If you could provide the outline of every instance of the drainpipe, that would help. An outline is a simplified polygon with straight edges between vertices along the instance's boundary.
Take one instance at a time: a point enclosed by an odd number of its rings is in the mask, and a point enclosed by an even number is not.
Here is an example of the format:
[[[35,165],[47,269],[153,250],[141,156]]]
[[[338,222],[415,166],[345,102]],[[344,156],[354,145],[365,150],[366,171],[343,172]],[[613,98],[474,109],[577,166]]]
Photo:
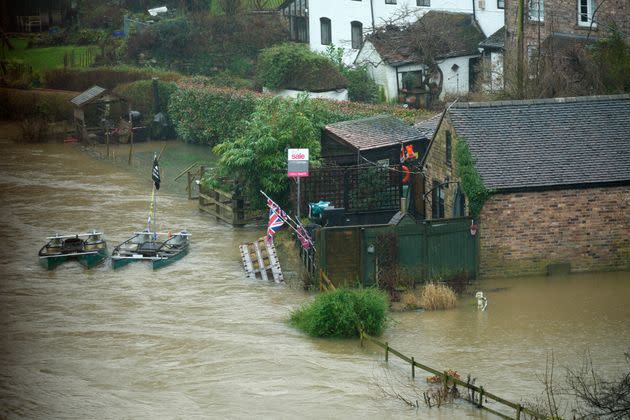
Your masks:
[[[524,92],[524,0],[518,0],[517,11],[517,30],[516,34],[517,64],[516,72],[517,84],[517,98],[522,100]]]
[[[477,0],[472,0],[472,10],[473,20],[476,24],[477,23],[476,14],[476,10],[475,1]]]
[[[370,0],[371,15],[372,31],[373,33],[375,29],[374,6],[373,3],[373,0]]]

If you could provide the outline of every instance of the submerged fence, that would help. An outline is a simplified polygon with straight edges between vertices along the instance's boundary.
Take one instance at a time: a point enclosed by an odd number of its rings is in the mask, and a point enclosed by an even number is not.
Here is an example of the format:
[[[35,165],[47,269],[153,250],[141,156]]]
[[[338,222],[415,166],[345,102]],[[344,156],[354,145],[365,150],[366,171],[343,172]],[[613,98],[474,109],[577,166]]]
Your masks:
[[[442,372],[438,370],[415,361],[414,357],[407,357],[400,352],[390,347],[387,342],[382,342],[370,336],[362,331],[360,331],[361,347],[364,340],[370,341],[385,350],[385,361],[388,362],[390,353],[410,364],[412,372],[412,378],[415,378],[415,371],[416,367],[440,377],[445,387],[447,387],[449,382],[467,388],[471,393],[471,402],[479,408],[506,419],[514,419],[519,420],[525,415],[538,419],[546,419],[548,416],[543,415],[519,404],[504,399],[486,391],[483,386],[478,386],[462,380],[450,374],[446,371]],[[491,399],[512,409],[515,410],[515,416],[513,417],[489,408],[483,404],[484,399]]]

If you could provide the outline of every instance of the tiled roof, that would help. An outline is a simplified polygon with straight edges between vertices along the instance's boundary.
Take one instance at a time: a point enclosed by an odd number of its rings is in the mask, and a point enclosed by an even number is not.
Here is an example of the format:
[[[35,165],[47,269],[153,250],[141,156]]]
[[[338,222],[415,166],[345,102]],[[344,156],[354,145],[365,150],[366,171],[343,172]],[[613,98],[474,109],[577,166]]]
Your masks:
[[[422,46],[433,49],[431,53],[437,58],[444,58],[478,54],[478,43],[484,39],[483,33],[474,21],[471,14],[446,12],[431,10],[414,23],[403,29],[391,26],[379,31],[367,37],[367,41],[371,42],[383,60],[388,64],[396,66],[413,63],[422,63],[423,59]]]
[[[483,48],[494,49],[504,49],[505,39],[505,26],[504,26],[498,30],[493,34],[486,39],[480,42],[479,46]]]
[[[455,129],[457,136],[467,142],[479,173],[486,187],[497,191],[564,187],[580,185],[630,182],[630,95],[586,97],[476,103],[456,103],[450,109],[447,117]]]
[[[431,139],[436,130],[442,115],[442,113],[435,115],[428,119],[414,124],[414,127],[420,131],[427,139]]]
[[[72,103],[77,106],[81,106],[89,102],[103,93],[105,89],[101,87],[95,85],[72,99],[71,100]]]
[[[324,130],[357,150],[366,150],[380,148],[402,143],[425,139],[426,137],[421,131],[395,118],[384,115],[355,120],[345,121],[327,125]]]

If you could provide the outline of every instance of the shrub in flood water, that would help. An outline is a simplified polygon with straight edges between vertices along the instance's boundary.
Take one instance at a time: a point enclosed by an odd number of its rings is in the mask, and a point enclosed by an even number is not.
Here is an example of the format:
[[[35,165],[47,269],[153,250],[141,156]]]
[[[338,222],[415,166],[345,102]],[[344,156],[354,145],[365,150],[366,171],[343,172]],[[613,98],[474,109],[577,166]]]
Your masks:
[[[456,306],[457,298],[455,293],[449,286],[440,284],[428,283],[423,288],[420,300],[420,305],[426,310],[438,310],[451,309]]]
[[[355,290],[343,289],[338,289],[334,291],[318,295],[312,303],[304,305],[291,313],[290,320],[291,324],[302,330],[310,336],[319,337],[354,337],[359,336],[359,328],[363,329],[369,335],[378,336],[382,333],[385,324],[388,305],[387,295],[382,291],[375,289],[359,289]]]

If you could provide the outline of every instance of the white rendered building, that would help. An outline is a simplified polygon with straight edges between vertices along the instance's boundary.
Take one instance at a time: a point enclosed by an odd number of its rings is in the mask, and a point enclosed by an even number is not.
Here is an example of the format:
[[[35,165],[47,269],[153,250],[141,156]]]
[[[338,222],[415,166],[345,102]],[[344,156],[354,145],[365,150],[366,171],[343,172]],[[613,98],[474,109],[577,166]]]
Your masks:
[[[504,25],[504,0],[287,0],[279,7],[289,19],[292,39],[307,43],[313,51],[324,51],[331,45],[343,48],[345,52],[344,61],[347,65],[353,63],[366,35],[371,32],[373,28],[380,27],[402,16],[408,21],[414,21],[430,10],[466,13],[472,15],[486,37],[494,33]]]

